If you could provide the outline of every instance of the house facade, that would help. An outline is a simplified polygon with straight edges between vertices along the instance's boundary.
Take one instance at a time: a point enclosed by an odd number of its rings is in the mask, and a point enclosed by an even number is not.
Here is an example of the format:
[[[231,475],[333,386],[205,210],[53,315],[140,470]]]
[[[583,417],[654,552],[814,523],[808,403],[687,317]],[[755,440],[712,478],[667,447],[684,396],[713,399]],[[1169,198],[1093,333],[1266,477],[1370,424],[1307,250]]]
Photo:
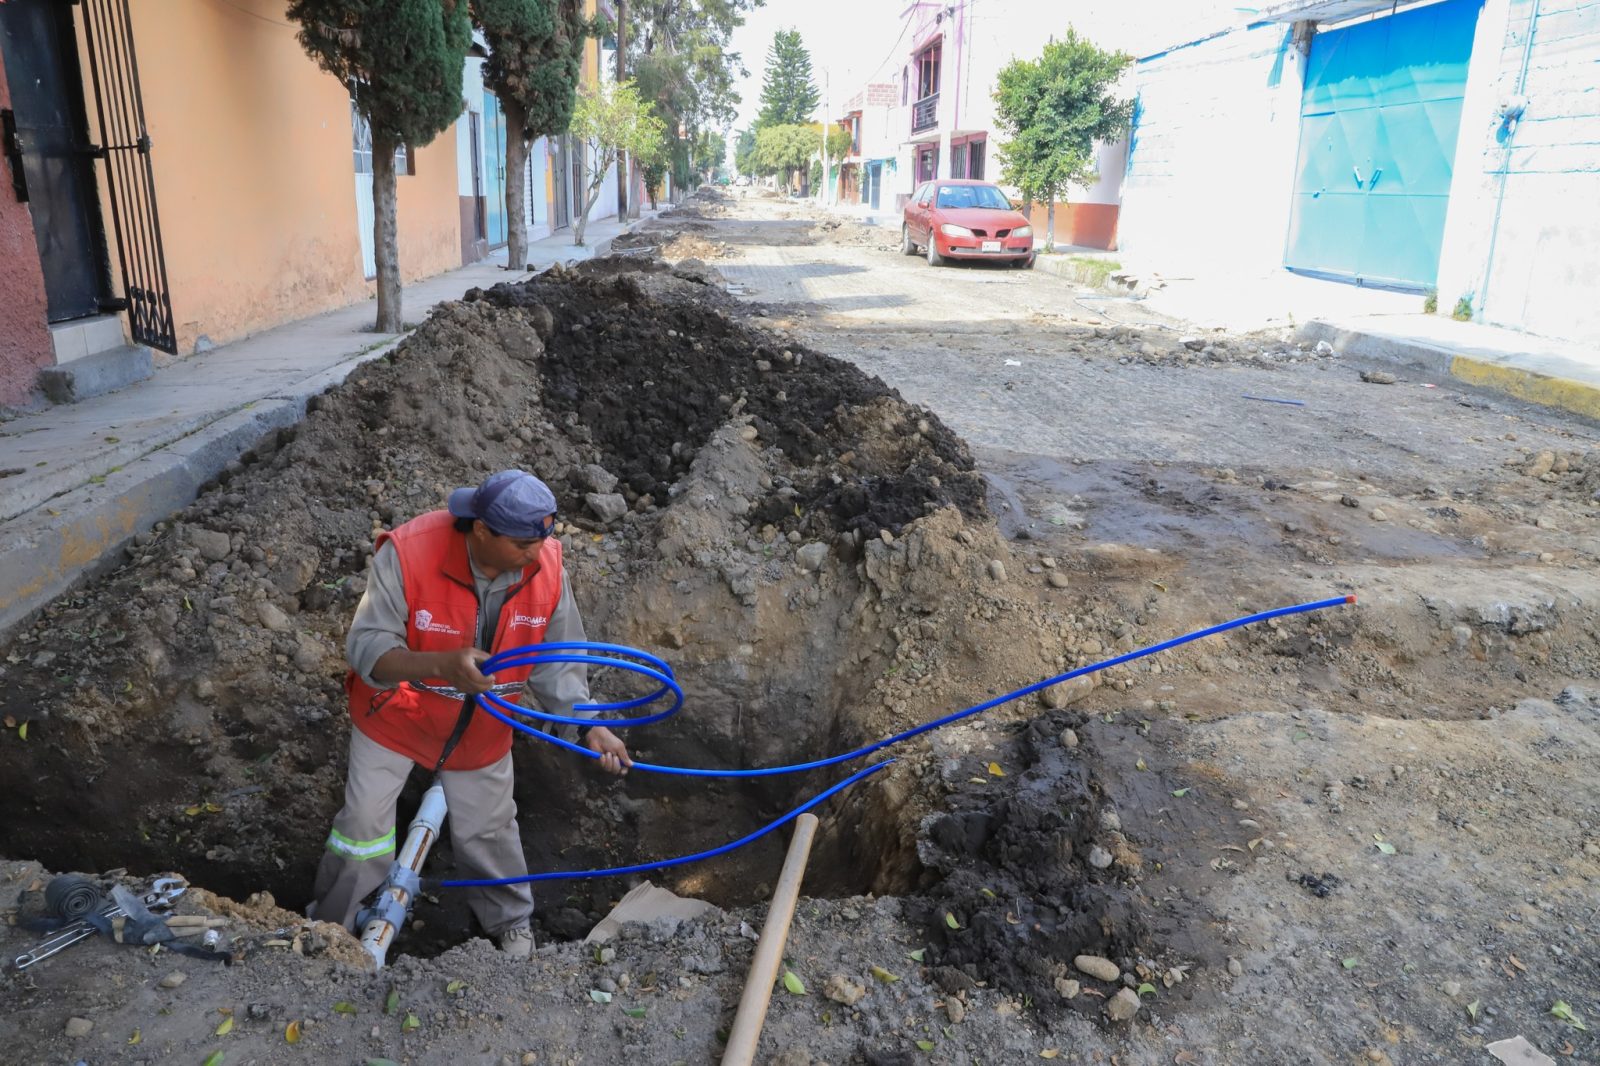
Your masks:
[[[1131,253],[1169,273],[1200,267],[1251,277],[1286,271],[1339,283],[1436,294],[1440,311],[1560,338],[1600,342],[1600,306],[1586,292],[1600,264],[1600,35],[1599,0],[1281,0],[1202,38],[1140,59],[1135,71],[1137,101],[1121,221],[1122,244]]]
[[[977,178],[1004,184],[997,152],[1004,138],[996,126],[993,93],[1000,71],[1013,60],[1037,58],[1043,42],[1038,32],[1037,7],[1023,0],[913,0],[904,12],[903,40],[908,43],[892,76],[891,124],[898,129],[899,148],[893,206],[900,208],[921,182],[938,178]],[[1097,146],[1098,181],[1088,187],[1073,187],[1056,207],[1056,242],[1099,248],[1116,248],[1119,195],[1125,159],[1124,143]],[[1035,205],[1035,223],[1042,234],[1047,205]],[[1063,11],[1060,26],[1064,32],[1070,20]]]
[[[371,138],[346,89],[306,56],[279,0],[168,0],[150,4],[121,0],[5,0],[0,6],[0,324],[0,406],[34,405],[66,375],[123,383],[148,375],[153,352],[183,357],[282,323],[369,298],[374,272]],[[405,282],[430,276],[485,256],[506,239],[503,116],[481,83],[481,54],[464,65],[462,117],[429,144],[397,151],[398,253]],[[526,224],[535,240],[568,223],[576,200],[574,153],[540,141],[522,175],[532,193]],[[592,85],[606,69],[600,41],[588,41],[583,76]],[[592,215],[617,212],[614,178]]]

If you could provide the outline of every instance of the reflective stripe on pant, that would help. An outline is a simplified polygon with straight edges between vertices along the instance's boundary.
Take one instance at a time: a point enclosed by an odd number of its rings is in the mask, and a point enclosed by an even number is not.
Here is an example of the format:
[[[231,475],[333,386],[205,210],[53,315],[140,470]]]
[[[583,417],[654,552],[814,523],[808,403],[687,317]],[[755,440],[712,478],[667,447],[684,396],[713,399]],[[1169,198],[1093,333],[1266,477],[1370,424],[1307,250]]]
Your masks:
[[[344,806],[334,820],[318,870],[308,915],[354,929],[355,914],[386,878],[396,850],[395,804],[414,763],[352,729]],[[441,775],[448,807],[447,821],[458,876],[465,878],[498,878],[526,875],[527,869],[516,820],[511,754],[489,766],[473,771],[447,771]],[[465,890],[469,906],[486,933],[493,936],[530,920],[534,903],[529,885]]]

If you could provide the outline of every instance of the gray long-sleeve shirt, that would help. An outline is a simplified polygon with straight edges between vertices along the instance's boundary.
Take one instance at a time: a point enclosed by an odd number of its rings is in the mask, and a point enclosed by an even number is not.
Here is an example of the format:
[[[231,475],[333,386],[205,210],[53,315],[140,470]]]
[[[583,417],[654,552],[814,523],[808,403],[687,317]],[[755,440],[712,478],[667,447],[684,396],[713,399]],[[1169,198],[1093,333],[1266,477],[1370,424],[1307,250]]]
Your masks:
[[[406,648],[407,607],[398,552],[391,542],[380,548],[372,562],[365,591],[355,613],[346,641],[347,660],[354,671],[368,684],[379,689],[393,687],[374,680],[371,672],[383,654],[395,648]],[[534,705],[549,713],[572,716],[574,704],[588,701],[587,667],[580,663],[551,663],[534,667],[528,678],[523,706]],[[474,563],[470,565],[479,606],[479,629],[473,646],[489,650],[507,593],[522,577],[523,570],[509,571],[489,580]],[[550,617],[544,636],[546,642],[585,641],[583,622],[564,574],[561,596]],[[592,712],[579,712],[577,717],[595,717]]]

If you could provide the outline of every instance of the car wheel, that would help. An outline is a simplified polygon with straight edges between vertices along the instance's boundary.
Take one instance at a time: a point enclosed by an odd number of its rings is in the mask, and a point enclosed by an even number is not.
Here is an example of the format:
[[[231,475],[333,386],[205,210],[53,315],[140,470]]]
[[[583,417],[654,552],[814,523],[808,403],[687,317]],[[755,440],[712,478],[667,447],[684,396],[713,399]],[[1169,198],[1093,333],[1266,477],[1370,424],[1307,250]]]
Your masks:
[[[1014,261],[1014,268],[1025,270],[1031,270],[1035,267],[1036,256],[1031,255],[1024,259]]]
[[[930,266],[934,267],[938,267],[944,264],[945,260],[939,253],[936,246],[936,240],[933,233],[930,230],[929,241],[926,251],[927,261]]]
[[[902,229],[902,245],[901,250],[904,255],[911,256],[916,254],[916,247],[911,239],[908,226],[903,224]]]

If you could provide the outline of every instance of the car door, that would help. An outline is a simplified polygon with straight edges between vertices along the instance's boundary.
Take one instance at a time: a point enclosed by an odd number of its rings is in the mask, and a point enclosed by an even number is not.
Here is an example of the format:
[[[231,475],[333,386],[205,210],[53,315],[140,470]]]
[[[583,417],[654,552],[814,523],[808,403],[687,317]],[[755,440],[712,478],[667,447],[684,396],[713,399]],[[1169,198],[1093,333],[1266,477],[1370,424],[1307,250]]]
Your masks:
[[[920,211],[919,201],[927,185],[923,184],[916,187],[911,196],[906,202],[904,210],[904,221],[908,232],[914,241],[920,231],[919,215]]]
[[[924,185],[917,196],[917,207],[915,236],[920,243],[926,243],[930,237],[931,229],[931,217],[932,211],[931,204],[936,184],[930,182]]]

